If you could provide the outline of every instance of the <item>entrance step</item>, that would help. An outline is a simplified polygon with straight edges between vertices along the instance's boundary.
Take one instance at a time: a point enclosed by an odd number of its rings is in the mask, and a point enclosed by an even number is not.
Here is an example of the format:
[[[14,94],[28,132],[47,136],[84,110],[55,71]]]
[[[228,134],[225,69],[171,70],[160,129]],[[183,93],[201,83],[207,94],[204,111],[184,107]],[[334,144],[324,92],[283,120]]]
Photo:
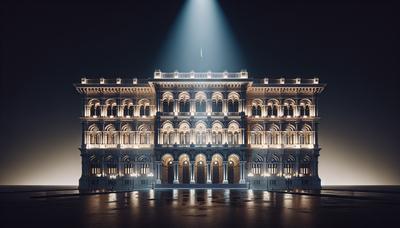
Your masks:
[[[248,185],[246,184],[156,184],[155,187],[157,189],[248,189]]]

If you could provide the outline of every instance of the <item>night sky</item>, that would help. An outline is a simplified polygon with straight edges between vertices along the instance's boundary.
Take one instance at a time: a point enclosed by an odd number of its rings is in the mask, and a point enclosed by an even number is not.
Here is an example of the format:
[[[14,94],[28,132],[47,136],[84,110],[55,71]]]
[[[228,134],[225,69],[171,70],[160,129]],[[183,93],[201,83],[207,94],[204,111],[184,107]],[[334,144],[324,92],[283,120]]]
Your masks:
[[[79,150],[81,101],[72,84],[79,82],[81,77],[97,78],[102,77],[143,78],[152,77],[159,56],[169,32],[181,10],[184,1],[135,1],[132,5],[104,3],[81,4],[27,3],[1,4],[1,63],[1,133],[0,184],[77,184],[81,168]],[[393,4],[330,3],[286,4],[280,5],[258,2],[225,0],[219,2],[239,46],[243,65],[253,77],[297,77],[310,78],[317,76],[328,86],[320,98],[320,139],[321,153],[319,171],[323,184],[400,184],[399,122],[396,118],[399,114],[399,36],[400,20],[399,7]]]

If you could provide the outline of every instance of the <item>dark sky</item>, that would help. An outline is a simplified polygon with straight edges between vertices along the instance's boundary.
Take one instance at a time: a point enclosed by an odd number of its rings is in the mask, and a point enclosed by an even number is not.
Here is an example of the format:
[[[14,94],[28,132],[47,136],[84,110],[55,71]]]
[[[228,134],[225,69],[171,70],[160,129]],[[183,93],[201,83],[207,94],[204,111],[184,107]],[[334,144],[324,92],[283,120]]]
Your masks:
[[[94,77],[151,77],[156,65],[156,59],[181,8],[184,1],[135,1],[132,5],[104,3],[81,4],[27,3],[1,3],[1,63],[1,128],[0,184],[76,184],[80,174],[80,158],[78,148],[80,144],[80,98],[71,84],[78,82],[82,76]],[[320,100],[320,141],[322,149],[320,160],[320,174],[323,184],[400,184],[399,121],[395,120],[399,112],[399,95],[397,90],[399,83],[399,7],[389,3],[345,3],[267,4],[263,1],[256,2],[223,0],[219,2],[239,44],[246,68],[252,76],[267,77],[319,77],[320,81],[329,85]]]

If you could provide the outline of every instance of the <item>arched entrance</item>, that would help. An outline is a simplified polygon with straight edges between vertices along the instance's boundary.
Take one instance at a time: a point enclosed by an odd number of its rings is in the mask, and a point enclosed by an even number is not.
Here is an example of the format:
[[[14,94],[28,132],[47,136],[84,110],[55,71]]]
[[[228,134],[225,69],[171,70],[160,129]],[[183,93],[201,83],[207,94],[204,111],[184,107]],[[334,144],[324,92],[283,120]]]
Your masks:
[[[237,154],[233,154],[228,157],[228,183],[230,184],[234,184],[239,183],[240,177],[240,161],[239,156],[235,155]]]
[[[195,157],[195,171],[196,183],[203,184],[207,183],[206,182],[206,157],[202,154],[200,154]]]
[[[188,184],[190,183],[190,160],[188,155],[186,154],[181,154],[183,155],[179,156],[179,183]]]
[[[161,179],[161,183],[166,184],[172,184],[174,179],[174,174],[173,161],[173,157],[169,154],[165,154],[162,158],[162,170]]]
[[[222,170],[223,172],[223,159],[221,155],[219,154],[215,154],[212,156],[211,163],[211,176],[212,182],[213,184],[222,183],[223,179]]]

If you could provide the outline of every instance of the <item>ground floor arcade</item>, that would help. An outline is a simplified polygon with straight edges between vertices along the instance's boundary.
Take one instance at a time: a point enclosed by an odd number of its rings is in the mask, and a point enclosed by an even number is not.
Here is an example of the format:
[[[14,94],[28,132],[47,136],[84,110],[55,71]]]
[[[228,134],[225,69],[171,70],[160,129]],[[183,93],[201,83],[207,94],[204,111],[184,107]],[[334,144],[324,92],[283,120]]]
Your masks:
[[[237,154],[231,154],[224,159],[224,156],[218,153],[214,154],[207,159],[206,154],[198,154],[192,157],[185,153],[180,155],[175,160],[173,155],[169,154],[164,154],[161,158],[161,160],[156,162],[155,169],[156,184],[240,184],[245,183],[245,161],[241,160]]]

